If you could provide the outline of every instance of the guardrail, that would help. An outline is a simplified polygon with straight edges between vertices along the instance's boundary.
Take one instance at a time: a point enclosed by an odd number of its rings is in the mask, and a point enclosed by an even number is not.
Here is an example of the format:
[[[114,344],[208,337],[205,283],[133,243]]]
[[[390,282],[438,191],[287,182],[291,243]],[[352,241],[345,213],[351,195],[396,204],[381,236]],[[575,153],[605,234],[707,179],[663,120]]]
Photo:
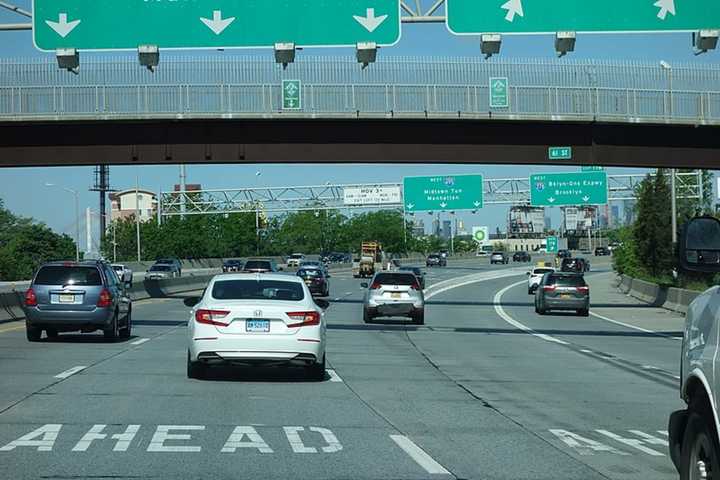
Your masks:
[[[653,306],[660,307],[686,315],[690,303],[702,293],[697,291],[664,286],[623,275],[619,275],[617,285],[622,293],[627,294]]]

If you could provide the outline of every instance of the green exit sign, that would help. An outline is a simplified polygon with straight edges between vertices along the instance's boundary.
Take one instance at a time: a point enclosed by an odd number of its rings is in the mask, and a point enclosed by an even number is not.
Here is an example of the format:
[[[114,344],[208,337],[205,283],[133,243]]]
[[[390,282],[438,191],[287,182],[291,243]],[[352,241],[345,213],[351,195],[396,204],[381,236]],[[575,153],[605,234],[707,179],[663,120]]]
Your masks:
[[[285,110],[299,110],[302,108],[301,99],[301,84],[300,80],[282,80],[282,108]]]
[[[550,160],[568,160],[572,159],[572,148],[568,146],[563,147],[550,147],[548,150],[548,156]]]

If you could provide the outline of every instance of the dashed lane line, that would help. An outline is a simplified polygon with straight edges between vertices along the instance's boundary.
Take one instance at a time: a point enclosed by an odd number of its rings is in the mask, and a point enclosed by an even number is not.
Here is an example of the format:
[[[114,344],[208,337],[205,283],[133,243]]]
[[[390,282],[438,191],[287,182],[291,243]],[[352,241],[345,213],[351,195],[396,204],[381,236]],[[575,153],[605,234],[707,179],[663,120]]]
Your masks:
[[[330,377],[330,381],[333,382],[343,382],[342,378],[340,377],[334,369],[327,369],[326,371]]]
[[[440,475],[451,475],[451,473],[407,437],[403,435],[390,435],[390,438],[416,462],[420,466],[429,474]]]
[[[618,321],[599,314],[593,311],[590,311],[590,315],[605,321],[628,328],[643,332],[648,333],[662,337],[671,339],[676,340],[682,340],[682,338],[668,335],[655,331],[646,329],[633,325]]]
[[[65,379],[87,368],[87,366],[75,366],[58,374],[54,376],[54,378],[63,379]]]
[[[142,338],[131,343],[131,345],[137,346],[142,344],[150,340],[149,338]]]

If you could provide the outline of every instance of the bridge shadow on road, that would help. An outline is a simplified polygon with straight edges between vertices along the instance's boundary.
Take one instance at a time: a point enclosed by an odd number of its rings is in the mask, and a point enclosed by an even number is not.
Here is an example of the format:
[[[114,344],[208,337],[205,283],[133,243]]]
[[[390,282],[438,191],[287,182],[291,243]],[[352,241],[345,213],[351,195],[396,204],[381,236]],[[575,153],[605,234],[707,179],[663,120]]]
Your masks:
[[[249,382],[280,383],[317,383],[318,381],[311,378],[303,367],[273,366],[216,365],[205,369],[205,373],[201,381]],[[324,381],[328,381],[331,377],[326,373]]]

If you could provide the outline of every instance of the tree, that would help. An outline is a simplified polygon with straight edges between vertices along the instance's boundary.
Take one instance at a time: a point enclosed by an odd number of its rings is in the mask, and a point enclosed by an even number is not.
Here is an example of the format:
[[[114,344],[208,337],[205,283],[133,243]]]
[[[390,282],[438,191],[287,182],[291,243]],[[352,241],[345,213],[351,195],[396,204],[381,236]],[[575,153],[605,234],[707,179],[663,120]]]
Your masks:
[[[664,170],[660,168],[654,177],[648,175],[639,185],[636,192],[637,202],[637,219],[633,227],[634,253],[641,269],[656,278],[668,278],[671,274],[674,263],[671,239],[671,221],[670,190]]]

